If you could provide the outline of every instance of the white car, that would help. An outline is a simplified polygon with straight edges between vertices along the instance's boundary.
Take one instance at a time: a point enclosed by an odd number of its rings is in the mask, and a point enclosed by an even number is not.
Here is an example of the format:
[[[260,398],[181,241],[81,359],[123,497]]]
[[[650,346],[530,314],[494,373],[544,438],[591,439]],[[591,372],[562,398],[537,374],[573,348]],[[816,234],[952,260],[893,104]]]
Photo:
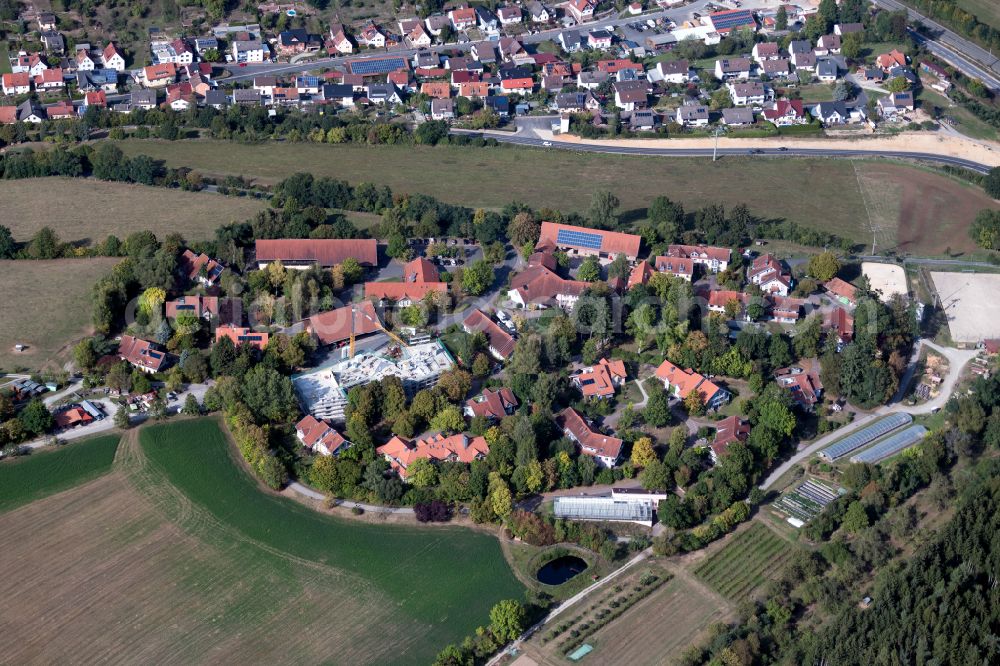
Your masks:
[[[545,141],[541,144],[545,147],[551,147],[552,145],[553,144],[549,141]]]

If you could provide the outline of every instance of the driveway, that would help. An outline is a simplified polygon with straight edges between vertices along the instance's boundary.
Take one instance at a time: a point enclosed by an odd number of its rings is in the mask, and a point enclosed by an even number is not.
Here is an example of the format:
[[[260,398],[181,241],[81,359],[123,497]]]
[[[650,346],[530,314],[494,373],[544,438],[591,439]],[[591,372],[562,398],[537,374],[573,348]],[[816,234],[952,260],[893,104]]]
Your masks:
[[[412,515],[415,511],[410,507],[392,507],[368,504],[346,500],[336,499],[334,505],[349,508],[360,508],[366,512],[373,513],[408,515]],[[288,488],[298,494],[311,499],[319,501],[325,501],[327,496],[296,481],[289,484]]]

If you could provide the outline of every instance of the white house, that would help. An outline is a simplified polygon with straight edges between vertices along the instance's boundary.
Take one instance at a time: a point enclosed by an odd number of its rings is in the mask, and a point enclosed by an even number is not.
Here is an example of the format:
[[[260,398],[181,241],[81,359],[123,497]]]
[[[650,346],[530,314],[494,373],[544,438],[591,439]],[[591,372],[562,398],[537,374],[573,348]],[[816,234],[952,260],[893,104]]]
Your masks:
[[[760,81],[753,81],[751,82],[740,82],[727,84],[732,101],[737,106],[762,106],[766,99],[766,88]]]
[[[709,121],[709,111],[707,106],[701,105],[687,105],[677,108],[677,123],[683,126],[690,127],[704,127],[708,125]]]
[[[658,63],[647,72],[647,77],[650,81],[677,84],[687,83],[691,77],[691,73],[689,61],[685,60],[669,61],[662,61]]]
[[[112,69],[118,72],[124,72],[126,64],[123,54],[112,41],[106,46],[102,53],[102,63],[104,68],[108,69]]]

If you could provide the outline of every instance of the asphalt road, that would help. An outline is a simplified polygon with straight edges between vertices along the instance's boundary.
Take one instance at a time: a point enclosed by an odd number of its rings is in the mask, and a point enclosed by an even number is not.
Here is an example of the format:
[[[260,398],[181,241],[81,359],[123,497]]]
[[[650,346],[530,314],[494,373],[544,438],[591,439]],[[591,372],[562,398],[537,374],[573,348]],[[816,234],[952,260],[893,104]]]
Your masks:
[[[994,90],[1000,89],[1000,60],[987,50],[960,36],[939,23],[915,11],[897,0],[872,0],[875,5],[894,11],[906,10],[911,21],[917,21],[937,32],[935,38],[931,39],[912,33],[915,39],[924,45],[930,52],[948,62],[966,74],[980,79],[989,87]]]
[[[777,156],[852,158],[863,157],[877,157],[919,160],[969,169],[984,174],[989,172],[990,166],[970,160],[944,155],[898,151],[861,150],[853,148],[816,148],[776,147],[750,150],[746,149],[720,148],[717,152],[718,156],[746,156],[752,154],[756,157]],[[586,152],[632,155],[688,157],[712,157],[713,148],[654,148],[635,146],[587,144],[554,140],[550,141],[539,138],[499,132],[457,131],[461,133],[483,136],[505,143],[525,146]]]

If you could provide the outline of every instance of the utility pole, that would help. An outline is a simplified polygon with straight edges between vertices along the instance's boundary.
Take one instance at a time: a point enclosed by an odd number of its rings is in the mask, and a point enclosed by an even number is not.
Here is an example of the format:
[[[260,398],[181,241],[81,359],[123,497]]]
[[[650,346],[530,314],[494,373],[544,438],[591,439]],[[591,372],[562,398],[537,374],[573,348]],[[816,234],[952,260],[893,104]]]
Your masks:
[[[720,131],[720,128],[717,127],[714,132],[714,141],[713,156],[712,160],[713,162],[717,161],[718,140]]]

